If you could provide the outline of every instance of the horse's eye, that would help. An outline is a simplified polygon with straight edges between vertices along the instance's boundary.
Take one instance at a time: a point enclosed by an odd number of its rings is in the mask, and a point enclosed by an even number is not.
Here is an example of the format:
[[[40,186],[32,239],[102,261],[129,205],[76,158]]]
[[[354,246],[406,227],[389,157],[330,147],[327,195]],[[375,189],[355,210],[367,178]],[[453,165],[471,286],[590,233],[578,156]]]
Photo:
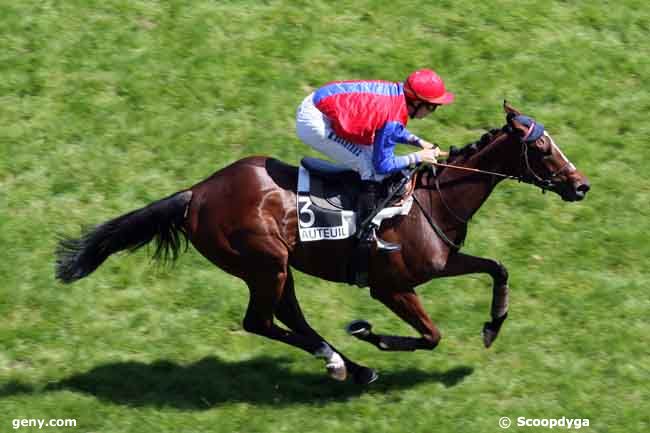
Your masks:
[[[546,141],[544,137],[541,138],[533,142],[529,143],[529,147],[534,150],[538,152],[539,152],[545,156],[550,156],[552,153],[552,148],[548,142]]]

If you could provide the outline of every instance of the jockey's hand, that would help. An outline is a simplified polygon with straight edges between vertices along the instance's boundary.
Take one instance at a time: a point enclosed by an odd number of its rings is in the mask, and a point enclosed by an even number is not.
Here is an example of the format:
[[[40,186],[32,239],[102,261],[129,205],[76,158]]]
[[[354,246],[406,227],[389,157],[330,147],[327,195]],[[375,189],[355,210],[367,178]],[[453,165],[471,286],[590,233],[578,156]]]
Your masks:
[[[444,157],[448,157],[449,153],[445,151],[442,151],[438,145],[437,144],[433,144],[422,139],[419,139],[418,143],[422,148],[426,150],[428,149],[432,149],[436,151],[436,153],[435,157],[437,158],[441,156]]]
[[[428,164],[434,164],[438,161],[436,159],[440,152],[438,148],[434,148],[436,149],[424,149],[420,151],[416,152],[422,162]]]
[[[433,149],[437,147],[439,147],[438,146],[420,138],[418,142],[419,145],[424,149]]]

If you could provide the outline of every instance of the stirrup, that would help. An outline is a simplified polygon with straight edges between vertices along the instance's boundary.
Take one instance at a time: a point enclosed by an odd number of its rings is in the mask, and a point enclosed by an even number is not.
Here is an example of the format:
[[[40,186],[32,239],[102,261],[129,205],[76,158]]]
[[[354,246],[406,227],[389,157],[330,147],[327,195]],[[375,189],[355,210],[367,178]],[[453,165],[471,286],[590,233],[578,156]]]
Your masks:
[[[376,227],[371,227],[369,235],[367,241],[372,242],[372,241],[376,242],[377,247],[378,251],[389,252],[401,251],[401,246],[398,244],[385,241],[376,235]]]

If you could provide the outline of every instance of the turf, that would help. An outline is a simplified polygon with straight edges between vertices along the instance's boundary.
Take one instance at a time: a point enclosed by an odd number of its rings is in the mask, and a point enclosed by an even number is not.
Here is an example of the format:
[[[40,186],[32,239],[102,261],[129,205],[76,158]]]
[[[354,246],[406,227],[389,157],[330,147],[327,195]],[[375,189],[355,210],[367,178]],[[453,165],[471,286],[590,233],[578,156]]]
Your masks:
[[[589,432],[641,432],[650,429],[648,410],[650,276],[648,272],[650,183],[647,176],[649,151],[650,8],[646,1],[464,1],[165,1],[27,0],[0,4],[0,431],[11,431],[13,418],[75,418],[77,428],[49,427],[49,431],[116,432],[498,432],[498,418],[589,418]],[[380,370],[380,381],[366,388],[332,382],[325,376],[322,363],[296,350],[247,334],[240,328],[248,293],[242,282],[213,267],[192,249],[171,268],[154,267],[145,251],[110,258],[94,275],[68,287],[53,281],[53,254],[58,234],[78,234],[82,226],[96,224],[183,189],[242,156],[265,153],[296,165],[302,155],[316,156],[294,136],[294,110],[308,92],[326,81],[357,78],[402,79],[412,68],[434,66],[457,95],[457,103],[409,126],[414,132],[446,147],[474,141],[485,128],[503,125],[503,98],[544,123],[567,155],[590,179],[593,188],[585,202],[570,205],[525,185],[502,183],[471,224],[465,252],[500,259],[510,270],[512,291],[511,314],[492,349],[484,350],[478,332],[489,311],[490,279],[470,277],[431,282],[418,289],[444,340],[434,352],[384,353],[346,337],[342,329],[350,319],[365,318],[387,333],[412,334],[411,330],[362,290],[296,274],[297,293],[312,324],[351,358]],[[512,426],[509,431],[541,431],[545,428]]]

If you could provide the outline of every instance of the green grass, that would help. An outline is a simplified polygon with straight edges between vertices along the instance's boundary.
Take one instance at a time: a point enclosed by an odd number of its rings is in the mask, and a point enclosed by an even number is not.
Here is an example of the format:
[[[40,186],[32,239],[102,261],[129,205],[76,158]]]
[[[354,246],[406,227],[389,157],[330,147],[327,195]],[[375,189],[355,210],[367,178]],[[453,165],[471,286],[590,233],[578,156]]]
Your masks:
[[[557,2],[540,1],[339,2],[309,1],[40,1],[0,2],[0,431],[11,431],[14,418],[76,418],[79,427],[47,429],[92,432],[493,432],[501,416],[537,418],[590,418],[589,432],[641,432],[650,429],[648,410],[650,277],[647,266],[650,249],[649,125],[650,7],[641,0]],[[481,276],[434,281],[419,288],[427,309],[444,334],[436,352],[384,353],[346,337],[341,329],[349,320],[365,317],[384,332],[408,334],[413,332],[363,291],[297,274],[298,295],[312,324],[352,358],[380,370],[380,381],[365,389],[327,380],[321,362],[280,344],[244,333],[240,325],[248,298],[243,283],[215,268],[192,249],[171,269],[150,266],[146,252],[114,257],[89,278],[67,287],[53,281],[53,254],[57,233],[76,234],[83,225],[99,223],[186,187],[242,156],[264,153],[294,164],[311,151],[293,135],[294,108],[311,89],[330,80],[359,78],[402,79],[412,68],[434,66],[457,95],[457,103],[409,126],[414,132],[448,146],[474,141],[485,127],[502,125],[501,103],[504,98],[545,124],[560,146],[593,183],[587,201],[574,205],[516,183],[501,185],[471,223],[465,252],[503,260],[511,272],[511,315],[493,349],[483,349],[478,332],[489,314],[490,280]],[[541,428],[512,428],[508,431],[545,431]]]

